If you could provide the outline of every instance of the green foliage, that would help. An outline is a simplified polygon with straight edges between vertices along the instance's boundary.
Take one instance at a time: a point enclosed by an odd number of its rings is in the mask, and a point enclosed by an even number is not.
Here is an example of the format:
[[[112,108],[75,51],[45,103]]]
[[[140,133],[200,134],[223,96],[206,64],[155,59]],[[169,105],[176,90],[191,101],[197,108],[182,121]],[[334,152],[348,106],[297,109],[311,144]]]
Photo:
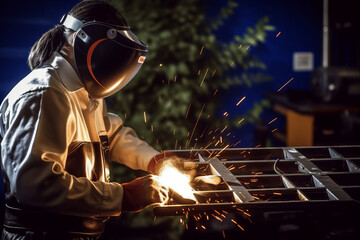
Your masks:
[[[254,84],[270,80],[262,72],[266,67],[257,57],[251,54],[251,49],[264,42],[268,31],[273,29],[268,24],[268,18],[264,17],[258,21],[254,27],[249,27],[243,36],[234,36],[233,40],[228,43],[222,43],[217,40],[215,33],[216,29],[232,14],[237,6],[235,1],[229,0],[224,8],[219,10],[219,16],[215,16],[211,22],[206,15],[206,1],[192,0],[154,0],[150,1],[136,0],[113,0],[112,2],[124,15],[135,34],[143,41],[148,44],[149,50],[145,63],[136,76],[127,86],[109,99],[110,110],[120,115],[125,121],[126,125],[133,127],[139,136],[158,149],[181,149],[195,147],[204,147],[209,141],[203,133],[210,129],[223,128],[229,124],[236,126],[231,119],[221,119],[214,117],[221,101],[220,95],[216,93],[223,89],[228,89],[233,86],[239,86],[250,87]],[[139,172],[130,172],[126,169],[113,169],[113,178],[122,181],[143,174]],[[250,117],[257,118],[263,104],[258,104]],[[128,215],[127,221],[136,225],[140,220],[133,221],[132,216]],[[141,215],[148,215],[150,212],[144,211]],[[233,74],[234,69],[242,74]],[[139,225],[151,224],[150,221]]]
[[[228,89],[229,87],[243,85],[249,88],[255,83],[270,79],[259,71],[253,71],[267,68],[259,59],[252,55],[250,49],[265,41],[266,31],[273,29],[268,24],[268,17],[261,18],[253,28],[249,27],[243,36],[235,36],[230,43],[220,43],[216,38],[214,31],[228,16],[232,14],[237,3],[230,0],[211,24],[205,17],[205,1],[191,0],[172,1],[158,0],[149,1],[133,0],[112,0],[113,4],[124,14],[133,31],[149,46],[149,50],[146,62],[137,75],[126,87],[110,99],[112,110],[122,116],[127,124],[135,129],[139,136],[158,149],[169,149],[190,147],[194,145],[195,137],[199,141],[198,146],[205,146],[207,139],[198,139],[205,126],[211,127],[219,124],[222,120],[212,117],[219,106],[220,98],[218,94],[213,96],[216,89]],[[243,70],[241,75],[230,74],[231,69]],[[189,138],[199,117],[199,123],[192,139]],[[251,74],[246,71],[252,70]]]

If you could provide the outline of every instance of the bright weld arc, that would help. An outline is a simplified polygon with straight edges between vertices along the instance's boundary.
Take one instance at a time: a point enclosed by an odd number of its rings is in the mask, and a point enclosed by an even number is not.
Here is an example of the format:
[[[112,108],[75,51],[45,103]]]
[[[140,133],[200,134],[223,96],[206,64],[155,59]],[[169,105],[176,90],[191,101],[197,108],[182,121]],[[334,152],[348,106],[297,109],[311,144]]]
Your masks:
[[[193,200],[197,202],[197,201],[194,195],[194,191],[192,187],[190,185],[190,176],[186,174],[184,174],[179,171],[173,166],[170,164],[166,164],[163,168],[157,179],[161,185],[160,190],[161,190],[163,186],[168,192],[170,188],[179,194],[184,198]],[[161,200],[161,204],[159,205],[163,205],[169,200],[168,193],[167,196],[165,194]]]

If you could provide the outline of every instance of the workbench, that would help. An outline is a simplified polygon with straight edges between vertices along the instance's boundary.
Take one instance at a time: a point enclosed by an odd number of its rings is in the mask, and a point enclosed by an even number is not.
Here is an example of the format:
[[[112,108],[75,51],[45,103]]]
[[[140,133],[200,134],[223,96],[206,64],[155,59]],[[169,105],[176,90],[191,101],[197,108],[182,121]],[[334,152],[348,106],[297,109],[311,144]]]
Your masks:
[[[285,117],[286,125],[283,131],[275,131],[271,134],[276,138],[286,144],[286,146],[303,146],[326,145],[330,144],[329,140],[335,141],[340,139],[336,137],[337,132],[341,131],[341,123],[335,122],[338,121],[341,114],[356,114],[360,113],[360,107],[359,102],[354,101],[350,102],[345,99],[341,102],[332,103],[322,102],[318,99],[314,98],[311,92],[301,91],[291,91],[287,92],[274,92],[266,93],[265,95],[271,102],[271,107],[275,114]],[[350,144],[351,142],[349,138],[346,143],[339,142],[335,144]],[[328,128],[320,127],[325,125],[329,126]]]

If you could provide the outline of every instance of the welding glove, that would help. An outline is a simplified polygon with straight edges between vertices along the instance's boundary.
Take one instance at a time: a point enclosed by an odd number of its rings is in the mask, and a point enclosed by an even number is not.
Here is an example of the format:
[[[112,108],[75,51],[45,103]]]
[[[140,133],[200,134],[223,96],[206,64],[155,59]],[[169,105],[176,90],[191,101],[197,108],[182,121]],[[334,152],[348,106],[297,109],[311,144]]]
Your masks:
[[[196,164],[187,160],[187,159],[182,158],[175,156],[172,152],[164,151],[163,152],[154,156],[149,163],[148,168],[148,172],[152,174],[159,175],[162,169],[166,164],[170,163],[181,172],[184,173],[188,174],[190,176],[191,180],[195,177],[196,173]]]
[[[123,188],[123,193],[122,212],[135,212],[139,211],[148,206],[168,200],[168,193],[166,189],[160,185],[158,181],[156,180],[156,176],[148,175],[143,177],[137,178],[129,183],[125,183],[121,184]]]

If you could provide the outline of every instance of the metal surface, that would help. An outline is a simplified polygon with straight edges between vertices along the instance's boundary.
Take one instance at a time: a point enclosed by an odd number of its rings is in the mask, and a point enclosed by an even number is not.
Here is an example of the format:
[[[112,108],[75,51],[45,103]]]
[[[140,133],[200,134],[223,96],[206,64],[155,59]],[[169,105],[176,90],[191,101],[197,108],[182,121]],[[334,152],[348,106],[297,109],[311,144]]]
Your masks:
[[[211,159],[203,157],[199,154],[198,153],[199,161],[202,162],[208,162],[211,167],[212,173],[216,175],[221,176],[228,186],[229,190],[232,190],[234,195],[235,201],[238,202],[244,203],[245,202],[254,201],[254,199],[246,190],[246,189],[238,180],[220,160],[216,158]]]
[[[216,175],[221,177],[222,181],[219,185],[208,188],[198,187],[194,194],[199,203],[193,204],[177,204],[154,207],[154,214],[158,216],[187,215],[216,211],[225,211],[229,213],[244,212],[248,211],[254,214],[262,214],[269,212],[314,211],[353,212],[360,212],[360,146],[333,146],[335,147],[265,148],[231,149],[181,150],[172,152],[179,157],[187,158],[197,163],[197,176]]]

